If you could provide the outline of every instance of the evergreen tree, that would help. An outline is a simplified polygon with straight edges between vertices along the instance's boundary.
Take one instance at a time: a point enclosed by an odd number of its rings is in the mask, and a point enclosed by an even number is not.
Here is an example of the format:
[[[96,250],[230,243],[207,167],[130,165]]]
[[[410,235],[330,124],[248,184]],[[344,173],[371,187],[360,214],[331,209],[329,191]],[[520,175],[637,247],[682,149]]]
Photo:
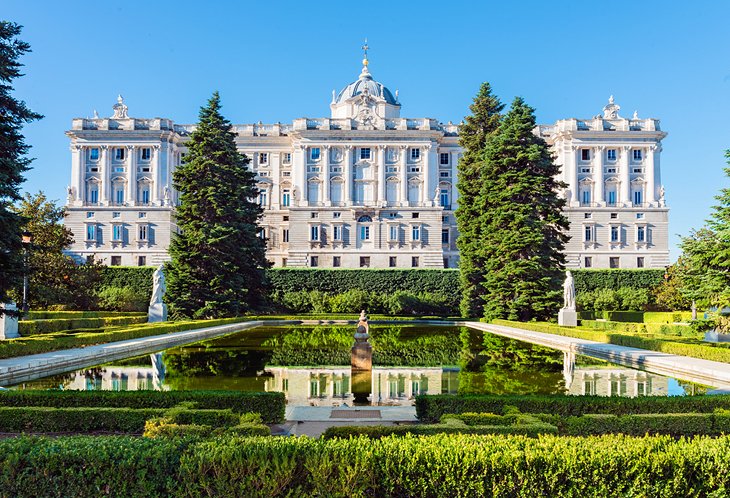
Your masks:
[[[23,273],[21,234],[22,218],[10,209],[14,202],[20,200],[19,187],[24,180],[23,173],[27,171],[32,160],[25,157],[30,147],[25,144],[21,130],[24,124],[42,118],[42,116],[29,110],[23,101],[17,100],[11,96],[13,80],[21,76],[19,58],[30,50],[30,45],[17,39],[22,26],[6,21],[0,21],[0,303],[5,302],[8,291],[17,285]]]
[[[484,163],[479,201],[483,206],[479,247],[485,319],[502,318],[524,320],[552,318],[562,302],[562,283],[564,279],[564,246],[567,239],[568,221],[562,213],[565,201],[557,192],[566,185],[556,179],[560,169],[554,163],[546,142],[532,132],[536,123],[533,109],[519,97],[514,100],[495,135],[488,141],[484,150]]]
[[[483,207],[479,202],[483,166],[482,155],[487,140],[499,126],[504,105],[492,93],[490,84],[485,82],[481,86],[470,108],[472,115],[466,117],[460,128],[459,142],[464,152],[457,166],[458,176],[459,206],[455,213],[460,237],[456,241],[460,256],[460,275],[462,292],[461,307],[462,316],[469,317],[481,316],[483,312],[481,277],[481,269],[483,263],[478,255],[481,235],[480,217]]]
[[[220,114],[220,97],[216,91],[205,107],[201,108],[197,127],[186,144],[188,151],[181,166],[175,172],[173,180],[180,197],[180,204],[177,209],[177,222],[180,232],[173,240],[170,247],[171,262],[166,268],[167,284],[166,300],[174,318],[199,318],[234,316],[259,305],[265,294],[265,268],[269,266],[265,256],[265,241],[258,236],[258,221],[263,211],[255,201],[258,195],[253,173],[247,166],[249,160],[237,151],[230,122]]]
[[[696,300],[698,305],[723,308],[730,305],[730,188],[723,188],[715,198],[718,201],[704,227],[691,233],[688,237],[683,237],[680,244],[683,254],[682,260],[687,266],[681,291],[685,295]],[[730,168],[724,168],[725,174],[730,178]],[[730,150],[727,150],[726,157],[730,164]]]

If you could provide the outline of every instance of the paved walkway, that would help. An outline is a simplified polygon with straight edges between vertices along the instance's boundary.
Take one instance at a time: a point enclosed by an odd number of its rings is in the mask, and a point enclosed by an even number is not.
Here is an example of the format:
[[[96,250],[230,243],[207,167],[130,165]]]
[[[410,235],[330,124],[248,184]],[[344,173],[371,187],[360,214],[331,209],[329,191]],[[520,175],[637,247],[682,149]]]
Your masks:
[[[26,356],[10,358],[0,360],[0,386],[4,386],[48,376],[142,354],[156,352],[172,347],[233,333],[263,325],[264,321],[250,321],[178,332],[84,347]],[[278,322],[266,321],[267,325],[292,323],[282,321]]]
[[[286,410],[286,420],[287,434],[296,436],[305,435],[312,437],[319,437],[328,427],[347,426],[382,425],[386,426],[415,423],[417,420],[415,406],[358,406],[352,407],[343,405],[331,407],[288,406]]]
[[[641,349],[597,342],[581,339],[525,330],[519,328],[476,322],[457,322],[458,325],[489,332],[498,335],[581,355],[589,356],[625,366],[720,388],[730,388],[730,364]]]

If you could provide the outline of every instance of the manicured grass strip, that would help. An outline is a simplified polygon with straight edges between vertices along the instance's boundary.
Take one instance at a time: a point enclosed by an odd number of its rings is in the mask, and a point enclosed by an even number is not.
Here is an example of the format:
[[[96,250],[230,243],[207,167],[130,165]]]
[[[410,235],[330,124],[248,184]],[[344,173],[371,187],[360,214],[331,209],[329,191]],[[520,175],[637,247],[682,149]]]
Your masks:
[[[577,416],[587,414],[612,414],[616,415],[658,413],[711,413],[718,409],[730,409],[730,395],[695,396],[647,397],[628,398],[620,397],[580,396],[555,395],[549,396],[532,395],[526,396],[468,395],[459,396],[448,395],[421,395],[416,397],[416,407],[417,417],[423,422],[431,423],[438,422],[444,414],[479,413],[489,413],[500,414],[504,412],[505,406],[513,406],[523,413],[535,414],[544,413],[562,416]]]
[[[29,336],[79,329],[87,329],[109,327],[146,323],[148,319],[146,315],[140,315],[136,316],[125,316],[109,317],[87,318],[44,319],[20,321],[18,325],[20,335],[24,337]]]
[[[12,438],[0,441],[0,495],[19,497],[56,496],[100,496],[151,497],[174,496],[308,496],[387,497],[426,496],[430,497],[485,496],[537,497],[548,496],[587,497],[628,496],[665,497],[727,496],[730,471],[730,438],[692,438],[607,436],[582,438],[550,436],[531,438],[519,436],[440,435],[427,437],[402,437],[327,439],[255,437],[251,438],[223,438],[193,444],[190,439],[156,439],[117,437]]]
[[[528,330],[613,344],[644,349],[714,361],[730,363],[730,348],[722,345],[717,345],[693,343],[688,340],[684,342],[672,339],[632,335],[624,333],[596,331],[587,329],[563,327],[546,323],[518,322],[503,320],[493,320],[493,324],[508,326]]]
[[[204,391],[58,391],[36,390],[0,390],[0,406],[9,407],[42,407],[65,408],[97,407],[144,409],[170,409],[182,403],[194,403],[196,409],[230,409],[237,414],[250,412],[259,413],[264,423],[278,423],[284,421],[285,405],[284,393],[276,392]]]
[[[96,332],[81,332],[73,334],[66,332],[59,332],[7,340],[0,342],[0,358],[5,358],[35,354],[125,340],[164,334],[220,325],[231,324],[249,320],[245,318],[230,318],[228,319],[204,320],[137,325]]]

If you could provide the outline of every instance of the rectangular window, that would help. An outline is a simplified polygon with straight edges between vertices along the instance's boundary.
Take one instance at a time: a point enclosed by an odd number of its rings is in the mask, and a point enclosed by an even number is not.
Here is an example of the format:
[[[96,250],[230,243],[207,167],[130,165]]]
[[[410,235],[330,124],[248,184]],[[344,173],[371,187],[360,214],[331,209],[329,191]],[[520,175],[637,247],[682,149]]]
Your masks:
[[[147,213],[145,212],[139,212],[138,214],[138,218],[145,218],[147,217]]]
[[[149,161],[151,158],[151,149],[147,147],[141,149],[141,157],[142,161]]]
[[[637,242],[641,242],[639,243],[645,242],[646,238],[646,229],[644,226],[640,226],[638,227],[637,228]]]
[[[283,190],[282,195],[282,207],[289,207],[290,205],[291,198],[291,194],[289,190]]]
[[[448,165],[449,163],[449,153],[440,153],[440,164],[443,165]]]
[[[370,267],[370,257],[360,257],[360,267],[362,268],[366,268]]]
[[[310,148],[310,158],[314,161],[318,161],[321,157],[321,149],[318,147],[314,147]]]
[[[449,258],[444,257],[443,260],[443,267],[445,268],[449,268]]]
[[[615,161],[616,159],[616,149],[608,149],[607,152],[607,159],[610,161]]]
[[[264,208],[267,206],[267,191],[263,190],[259,192],[259,205]]]
[[[592,266],[592,257],[585,257],[584,260],[584,267],[587,268],[591,268]]]
[[[617,171],[618,170],[614,167],[608,167],[610,168],[606,168],[606,173],[616,173]]]
[[[635,191],[634,194],[634,205],[641,205],[643,200],[643,198],[642,191]]]
[[[418,225],[414,225],[412,228],[412,240],[415,241],[420,241],[421,237],[421,227]]]
[[[447,224],[445,223],[449,223],[449,217],[447,216],[442,216],[442,223]]]
[[[257,232],[257,235],[261,240],[266,241],[267,237],[266,232],[266,228],[259,228]]]
[[[610,213],[610,219],[617,219],[618,217],[618,213]]]
[[[339,256],[333,256],[333,267],[340,267],[341,265],[341,257]]]
[[[640,174],[643,173],[643,168],[639,167],[638,168],[634,168],[632,169],[632,173],[636,174]]]
[[[420,149],[418,148],[411,148],[410,151],[410,158],[415,161],[420,159]]]
[[[146,266],[146,256],[138,256],[137,261],[137,265],[140,266]]]
[[[314,225],[310,227],[310,241],[319,241],[320,229],[319,225]]]
[[[97,239],[97,234],[96,225],[92,224],[88,224],[86,228],[86,240],[89,241],[96,241]]]
[[[341,216],[341,212],[333,212],[332,215],[333,213],[333,218],[335,219],[339,219]]]
[[[369,160],[371,157],[371,149],[368,147],[364,147],[360,148],[360,159],[363,160]]]
[[[413,256],[412,259],[412,267],[419,267],[419,257],[417,256]]]
[[[636,161],[641,161],[642,159],[642,150],[640,149],[634,149],[633,152],[633,159]]]
[[[637,268],[644,268],[644,257],[637,257]]]
[[[591,173],[592,171],[593,170],[589,167],[582,167],[584,168],[580,168],[580,172],[583,173]]]
[[[141,193],[141,200],[142,204],[146,205],[150,203],[150,192],[149,187],[143,187]]]
[[[258,159],[258,163],[261,165],[269,164],[268,163],[268,153],[259,153]]]
[[[289,241],[289,229],[282,229],[282,242],[284,243],[288,243]]]
[[[310,216],[313,219],[317,219],[318,217],[318,213],[316,212],[312,212],[311,211]]]
[[[390,256],[389,259],[389,267],[391,267],[392,268],[397,267],[397,257],[395,256]]]
[[[342,226],[338,225],[334,225],[333,228],[333,240],[338,241],[342,241]]]
[[[612,268],[619,268],[619,257],[610,257],[609,260],[609,267]]]
[[[111,256],[111,261],[110,265],[113,266],[120,266],[121,264],[121,256]]]
[[[318,256],[311,256],[310,259],[310,267],[318,267]]]
[[[610,241],[613,242],[619,242],[620,238],[620,228],[617,226],[611,226],[610,231]]]
[[[589,205],[591,202],[591,192],[588,190],[584,190],[581,192],[582,196],[582,201],[581,201],[583,205]]]
[[[443,178],[448,178],[450,175],[451,174],[447,171],[441,171],[440,173],[440,177]]]
[[[121,147],[120,147],[114,149],[115,153],[114,154],[115,160],[119,160],[120,161],[124,160],[126,156],[125,153],[125,148]]]
[[[121,241],[122,239],[122,225],[116,224],[114,224],[112,228],[112,240],[115,241]]]
[[[398,227],[393,225],[389,227],[389,241],[397,241],[399,237],[398,236]]]
[[[644,219],[644,213],[636,213],[636,219]]]
[[[98,161],[99,157],[99,149],[95,147],[90,149],[90,153],[89,157],[91,161]]]
[[[370,238],[370,227],[368,226],[361,226],[360,229],[360,239],[363,240],[369,240]]]
[[[450,208],[449,197],[449,190],[447,189],[440,189],[440,206],[445,208],[448,209]]]
[[[449,229],[442,229],[441,238],[442,245],[443,244],[449,244]]]
[[[141,241],[147,241],[148,239],[148,225],[146,224],[140,224],[138,228],[138,240]]]
[[[591,242],[593,239],[593,228],[591,225],[587,225],[584,229],[584,241],[587,242]]]
[[[86,217],[89,218],[94,218],[95,214],[95,213],[90,211],[86,213]]]
[[[115,201],[117,205],[120,205],[124,203],[124,192],[123,188],[119,187],[117,187],[115,191]]]
[[[590,159],[590,149],[584,149],[581,149],[581,160],[585,161],[589,161]]]
[[[125,170],[126,169],[122,166],[117,166],[113,168],[115,173],[123,173]]]
[[[291,153],[283,153],[282,158],[283,165],[284,164],[290,164],[291,162]]]
[[[412,214],[412,218],[415,219],[419,218],[419,213],[417,212],[413,212]]]
[[[592,213],[584,213],[584,219],[591,219],[592,217]]]

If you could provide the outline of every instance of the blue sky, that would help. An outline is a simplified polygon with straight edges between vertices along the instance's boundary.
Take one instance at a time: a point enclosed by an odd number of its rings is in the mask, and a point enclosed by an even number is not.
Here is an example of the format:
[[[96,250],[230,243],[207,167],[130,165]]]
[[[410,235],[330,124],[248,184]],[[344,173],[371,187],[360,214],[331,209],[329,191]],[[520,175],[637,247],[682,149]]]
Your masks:
[[[536,109],[539,123],[550,123],[568,117],[587,118],[599,113],[612,93],[625,116],[656,117],[669,135],[664,142],[661,167],[669,205],[672,258],[676,258],[678,236],[702,225],[720,187],[726,186],[724,151],[730,147],[730,37],[727,33],[730,2],[613,1],[513,2],[317,2],[131,1],[75,2],[3,0],[0,17],[25,25],[22,37],[34,50],[24,58],[26,76],[16,82],[16,94],[46,118],[27,127],[25,133],[36,160],[24,186],[27,191],[43,190],[52,198],[62,200],[70,177],[70,154],[66,132],[74,116],[111,115],[111,106],[121,92],[133,117],[167,117],[179,123],[194,123],[199,108],[215,89],[220,90],[226,116],[235,123],[290,121],[300,116],[327,116],[332,89],[339,90],[359,75],[363,38],[369,39],[372,75],[394,91],[399,88],[403,115],[459,122],[468,112],[468,106],[482,81],[489,81],[498,95],[508,103],[518,94]]]

